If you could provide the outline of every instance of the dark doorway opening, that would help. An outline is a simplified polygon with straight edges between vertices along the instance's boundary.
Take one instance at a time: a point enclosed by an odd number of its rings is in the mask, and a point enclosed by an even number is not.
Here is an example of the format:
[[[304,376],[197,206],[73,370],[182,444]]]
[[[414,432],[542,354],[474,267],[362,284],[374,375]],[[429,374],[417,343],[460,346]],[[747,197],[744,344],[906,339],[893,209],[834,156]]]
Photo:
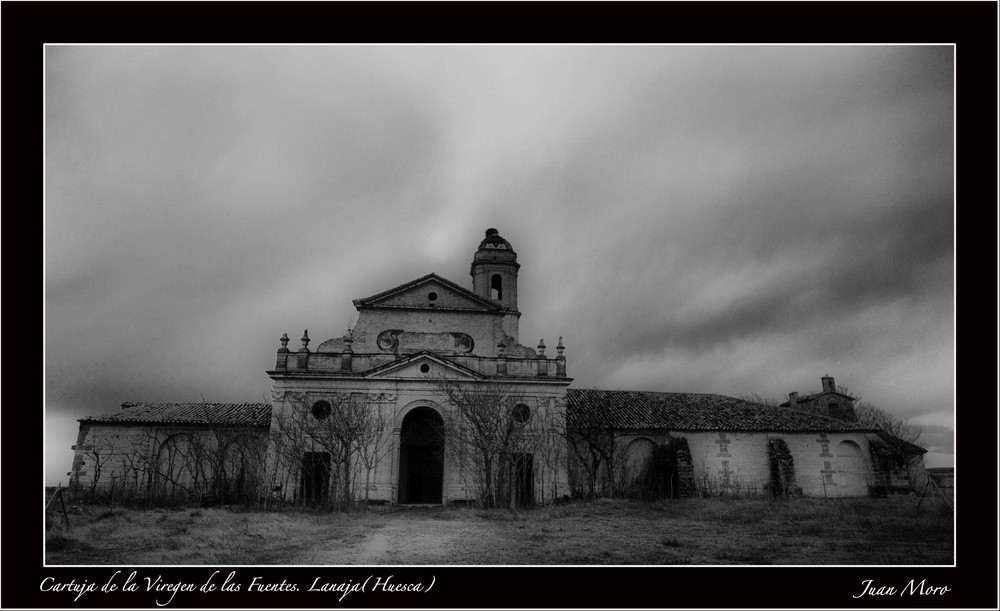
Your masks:
[[[400,431],[399,500],[400,504],[440,504],[443,500],[443,482],[444,450],[443,419],[436,411],[428,407],[418,407],[407,414],[403,421]]]
[[[513,497],[512,501],[516,507],[529,507],[533,505],[533,454],[527,453],[519,453],[510,455],[511,473],[511,490]]]
[[[325,503],[328,498],[331,467],[331,457],[329,453],[323,452],[306,452],[303,456],[301,479],[302,496],[304,504],[312,505]]]

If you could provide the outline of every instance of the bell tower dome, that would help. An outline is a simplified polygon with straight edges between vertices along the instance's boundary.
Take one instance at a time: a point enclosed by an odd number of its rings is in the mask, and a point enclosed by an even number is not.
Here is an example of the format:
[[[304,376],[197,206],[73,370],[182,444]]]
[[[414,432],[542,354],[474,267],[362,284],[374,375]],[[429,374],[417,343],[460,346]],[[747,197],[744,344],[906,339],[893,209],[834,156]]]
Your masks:
[[[517,255],[508,241],[499,235],[497,228],[486,229],[486,234],[475,253],[470,273],[473,279],[473,293],[495,302],[509,310],[517,312],[517,276],[520,265],[516,261]]]

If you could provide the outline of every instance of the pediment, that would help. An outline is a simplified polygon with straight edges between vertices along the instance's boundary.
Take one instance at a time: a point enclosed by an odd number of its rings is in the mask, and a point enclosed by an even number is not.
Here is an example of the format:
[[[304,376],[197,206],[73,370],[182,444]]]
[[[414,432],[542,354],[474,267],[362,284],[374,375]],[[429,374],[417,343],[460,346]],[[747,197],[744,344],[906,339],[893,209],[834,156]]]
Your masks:
[[[446,309],[493,311],[501,309],[498,305],[454,283],[434,274],[430,274],[367,298],[354,300],[354,305],[359,308],[368,307]]]
[[[482,375],[472,370],[430,353],[425,352],[408,356],[365,373],[366,378],[416,379],[431,380],[440,378],[459,379],[483,379]]]

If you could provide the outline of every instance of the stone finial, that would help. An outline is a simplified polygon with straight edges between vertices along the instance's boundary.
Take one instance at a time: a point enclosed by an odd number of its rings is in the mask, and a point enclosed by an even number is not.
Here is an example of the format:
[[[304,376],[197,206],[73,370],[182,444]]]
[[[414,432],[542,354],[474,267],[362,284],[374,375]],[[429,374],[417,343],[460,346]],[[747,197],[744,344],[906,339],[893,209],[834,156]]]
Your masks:
[[[302,342],[302,347],[299,352],[309,352],[308,345],[310,341],[307,330],[305,330],[303,335],[300,341]]]
[[[558,357],[563,357],[564,347],[562,339],[562,336],[560,336],[558,342],[557,346],[556,348],[558,353]]]
[[[354,341],[353,334],[353,330],[348,328],[348,332],[344,338],[345,346],[346,344],[345,351],[347,354],[353,352],[352,346]]]
[[[544,352],[546,347],[543,339],[540,339],[538,347],[537,347],[539,351],[539,358],[543,358],[545,357]]]
[[[281,348],[277,351],[285,353],[290,352],[287,346],[289,339],[286,332],[282,336],[279,340],[281,344]]]

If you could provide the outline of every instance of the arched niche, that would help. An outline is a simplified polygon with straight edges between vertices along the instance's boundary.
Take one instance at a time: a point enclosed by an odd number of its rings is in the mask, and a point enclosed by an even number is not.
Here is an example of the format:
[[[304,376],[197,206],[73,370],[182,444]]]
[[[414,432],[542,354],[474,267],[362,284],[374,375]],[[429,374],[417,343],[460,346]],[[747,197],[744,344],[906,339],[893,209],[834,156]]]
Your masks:
[[[837,444],[835,452],[838,490],[839,496],[864,496],[868,494],[862,450],[856,442],[849,440],[843,440]]]
[[[626,448],[626,466],[629,478],[632,479],[639,477],[651,459],[656,448],[656,444],[650,439],[642,437],[631,440]]]

